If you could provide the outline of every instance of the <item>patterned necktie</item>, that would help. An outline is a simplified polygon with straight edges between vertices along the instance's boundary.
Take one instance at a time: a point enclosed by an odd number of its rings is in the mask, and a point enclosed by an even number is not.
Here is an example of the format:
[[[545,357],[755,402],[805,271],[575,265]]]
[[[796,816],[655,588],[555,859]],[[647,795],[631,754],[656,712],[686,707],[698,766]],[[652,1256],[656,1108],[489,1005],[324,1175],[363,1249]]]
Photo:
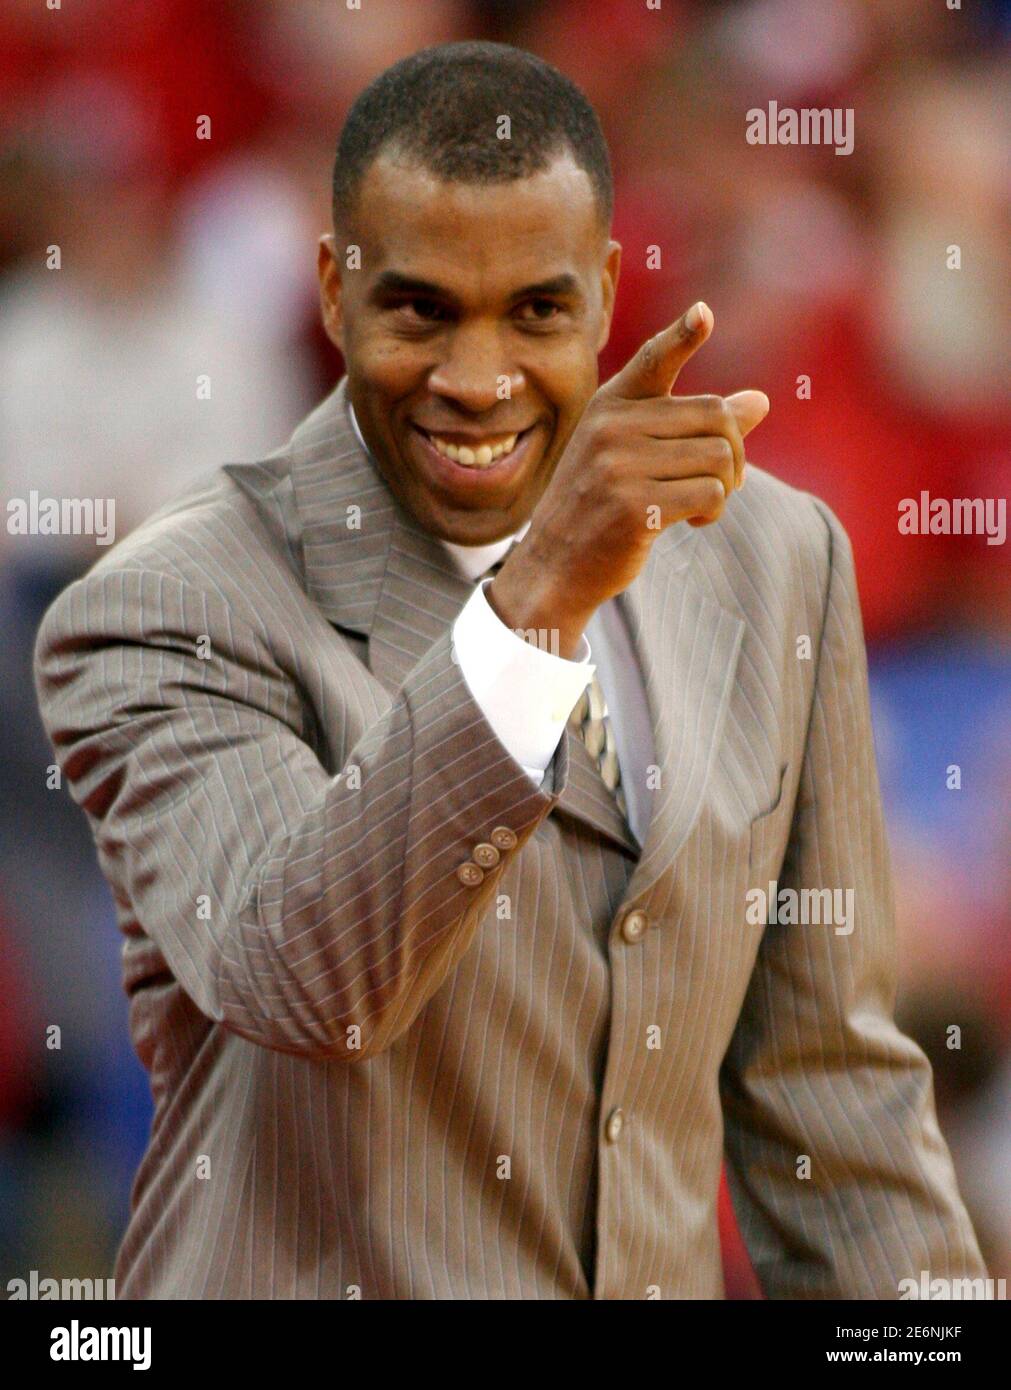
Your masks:
[[[622,785],[615,741],[608,711],[601,687],[595,673],[569,716],[568,725],[581,739],[594,761],[605,785],[613,794],[619,809],[627,821],[627,805]],[[479,577],[478,582],[494,577],[502,566],[509,552]]]
[[[621,784],[621,777],[614,737],[608,710],[599,681],[594,674],[569,717],[568,724],[580,737],[597,766],[604,783],[613,794],[620,811],[627,821],[627,804]]]

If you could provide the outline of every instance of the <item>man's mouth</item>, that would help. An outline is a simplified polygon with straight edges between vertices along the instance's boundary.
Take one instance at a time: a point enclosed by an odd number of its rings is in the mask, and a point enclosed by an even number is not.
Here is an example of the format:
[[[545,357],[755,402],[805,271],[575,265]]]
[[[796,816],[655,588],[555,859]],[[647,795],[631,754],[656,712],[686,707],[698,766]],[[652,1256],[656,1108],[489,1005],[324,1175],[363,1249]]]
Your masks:
[[[466,442],[459,436],[445,435],[425,430],[416,424],[414,428],[428,441],[438,454],[463,467],[481,470],[490,468],[513,453],[518,442],[522,442],[533,427],[509,434],[491,434],[481,437],[466,437]]]

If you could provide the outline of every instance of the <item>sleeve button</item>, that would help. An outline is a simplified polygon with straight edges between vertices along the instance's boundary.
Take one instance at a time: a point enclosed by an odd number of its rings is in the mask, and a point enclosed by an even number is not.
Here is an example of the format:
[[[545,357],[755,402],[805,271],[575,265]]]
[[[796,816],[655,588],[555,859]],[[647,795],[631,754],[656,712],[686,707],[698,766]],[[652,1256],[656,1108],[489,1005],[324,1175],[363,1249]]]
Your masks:
[[[483,842],[475,846],[472,852],[472,860],[483,869],[491,868],[497,865],[500,861],[501,856],[499,851],[493,844]]]
[[[478,886],[483,880],[485,872],[475,863],[468,860],[457,867],[456,874],[460,882],[466,886]]]
[[[500,850],[511,850],[517,845],[517,835],[507,826],[497,826],[491,832],[490,839],[493,846]]]

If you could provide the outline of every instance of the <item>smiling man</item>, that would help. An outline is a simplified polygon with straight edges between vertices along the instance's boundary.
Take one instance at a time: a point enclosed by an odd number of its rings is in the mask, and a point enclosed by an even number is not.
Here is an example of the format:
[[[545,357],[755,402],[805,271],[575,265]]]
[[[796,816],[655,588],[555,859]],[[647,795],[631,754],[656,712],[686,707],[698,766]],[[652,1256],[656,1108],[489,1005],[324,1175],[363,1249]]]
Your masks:
[[[597,385],[620,273],[606,144],[586,98],[556,70],[515,48],[467,43],[425,50],[385,71],[355,102],[339,142],[332,231],[319,246],[324,323],[346,358],[347,376],[277,452],[257,463],[228,465],[155,515],[56,600],[37,639],[37,681],[44,718],[70,789],[88,813],[119,913],[134,1046],[150,1075],[155,1114],[115,1272],[121,1298],[709,1298],[723,1296],[716,1204],[723,1152],[743,1233],[765,1292],[776,1297],[898,1298],[903,1279],[986,1275],[935,1117],[929,1063],[892,1021],[895,980],[891,887],[869,719],[865,657],[850,546],[830,509],[745,463],[744,440],[770,408],[763,394],[675,396],[678,370],[716,328],[701,302],[646,344],[614,379]],[[778,881],[794,893],[851,894],[850,925],[754,920],[749,891]]]

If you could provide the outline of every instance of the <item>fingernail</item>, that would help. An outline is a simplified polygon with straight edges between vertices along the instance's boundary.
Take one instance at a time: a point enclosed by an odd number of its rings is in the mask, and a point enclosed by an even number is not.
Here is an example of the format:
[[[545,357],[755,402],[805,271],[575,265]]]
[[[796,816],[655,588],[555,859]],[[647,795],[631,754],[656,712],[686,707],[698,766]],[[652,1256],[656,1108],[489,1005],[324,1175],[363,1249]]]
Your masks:
[[[701,301],[693,305],[686,314],[685,321],[686,328],[691,332],[695,332],[702,324],[704,320],[703,309],[703,305]]]
[[[742,466],[741,472],[740,479],[737,485],[738,489],[743,488],[745,477],[747,464],[745,462]]]

